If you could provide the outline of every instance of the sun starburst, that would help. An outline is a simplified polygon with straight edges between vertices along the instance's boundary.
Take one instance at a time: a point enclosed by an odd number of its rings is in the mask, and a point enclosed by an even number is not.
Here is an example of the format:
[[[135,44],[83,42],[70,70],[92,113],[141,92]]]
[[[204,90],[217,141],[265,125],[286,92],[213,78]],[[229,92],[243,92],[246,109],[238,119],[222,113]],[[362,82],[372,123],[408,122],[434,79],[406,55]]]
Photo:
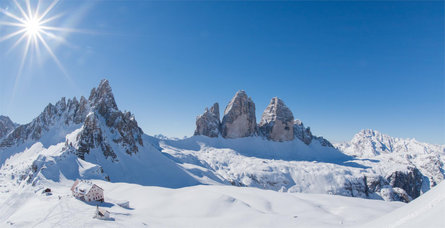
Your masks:
[[[30,0],[24,0],[25,6],[24,8],[17,0],[13,0],[17,12],[11,12],[5,9],[0,9],[0,12],[5,15],[8,21],[0,21],[1,25],[13,27],[13,31],[0,38],[0,42],[12,39],[16,39],[9,51],[11,51],[19,45],[24,43],[24,50],[19,71],[19,75],[23,68],[27,57],[29,56],[31,49],[34,49],[36,54],[40,57],[40,46],[43,46],[47,52],[66,76],[68,76],[64,68],[47,41],[49,39],[53,39],[59,42],[66,42],[63,36],[55,34],[54,32],[70,32],[75,31],[67,28],[53,26],[47,25],[62,15],[50,16],[52,10],[60,0],[53,0],[45,10],[40,11],[41,1],[39,0],[34,8],[31,4]]]

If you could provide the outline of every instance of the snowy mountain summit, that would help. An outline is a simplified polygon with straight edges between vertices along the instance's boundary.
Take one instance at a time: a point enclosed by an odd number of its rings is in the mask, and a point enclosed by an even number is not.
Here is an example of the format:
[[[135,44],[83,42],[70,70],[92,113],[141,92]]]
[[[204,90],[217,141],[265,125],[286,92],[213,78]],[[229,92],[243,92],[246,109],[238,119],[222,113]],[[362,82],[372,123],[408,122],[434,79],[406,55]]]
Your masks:
[[[377,159],[389,163],[396,162],[396,166],[405,165],[411,168],[412,171],[418,170],[424,178],[423,183],[422,190],[419,188],[420,192],[433,187],[443,180],[445,175],[444,169],[445,157],[445,145],[436,145],[420,142],[414,139],[407,139],[397,138],[386,135],[374,130],[367,129],[359,132],[354,136],[350,142],[336,144],[337,148],[346,154],[363,159]],[[412,173],[410,173],[414,176],[419,176]]]
[[[36,185],[42,180],[60,181],[62,179],[101,179],[111,181],[123,181],[131,183],[172,187],[181,187],[199,183],[170,160],[162,155],[156,148],[151,145],[149,136],[144,135],[133,115],[129,112],[123,112],[118,109],[112,90],[107,80],[102,80],[97,88],[93,88],[88,99],[82,96],[79,101],[75,98],[67,100],[63,98],[54,105],[49,104],[40,115],[29,123],[18,126],[0,142],[0,179],[4,178],[5,182],[20,185],[24,182]]]
[[[367,129],[359,132],[355,135],[350,142],[343,143],[337,144],[340,149],[347,154],[359,157],[372,157],[384,154],[395,153],[404,153],[415,152],[421,154],[441,153],[445,153],[445,146],[441,145],[433,145],[426,143],[419,142],[414,139],[409,139],[395,138],[388,135],[383,134],[375,130]]]

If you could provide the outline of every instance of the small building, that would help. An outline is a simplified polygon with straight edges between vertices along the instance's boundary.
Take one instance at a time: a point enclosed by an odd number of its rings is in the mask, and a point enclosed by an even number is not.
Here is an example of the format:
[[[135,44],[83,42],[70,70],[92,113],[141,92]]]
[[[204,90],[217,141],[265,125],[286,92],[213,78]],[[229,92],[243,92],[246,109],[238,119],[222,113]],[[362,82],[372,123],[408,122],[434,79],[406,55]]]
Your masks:
[[[95,184],[89,181],[77,179],[74,183],[71,189],[73,196],[81,200],[88,201],[88,202],[93,201],[99,201],[103,202],[104,200],[104,191],[102,188]]]
[[[96,212],[94,218],[101,219],[105,220],[110,219],[110,212],[104,209],[100,208],[97,205],[96,210]]]

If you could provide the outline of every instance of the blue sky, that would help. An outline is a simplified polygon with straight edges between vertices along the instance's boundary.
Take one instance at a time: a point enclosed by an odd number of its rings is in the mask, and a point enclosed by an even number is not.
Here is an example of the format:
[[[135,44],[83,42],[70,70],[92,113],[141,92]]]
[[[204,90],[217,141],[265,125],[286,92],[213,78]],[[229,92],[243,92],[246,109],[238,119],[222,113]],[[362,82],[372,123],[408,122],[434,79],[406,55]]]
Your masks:
[[[203,112],[204,108],[218,101],[223,110],[237,90],[244,89],[256,104],[258,122],[270,99],[275,96],[282,98],[292,111],[295,117],[302,120],[314,133],[335,141],[349,140],[359,130],[369,128],[397,137],[408,137],[431,143],[445,144],[444,1],[422,2],[389,2],[385,1],[367,2],[350,1],[342,2],[284,2],[255,1],[251,2],[157,1],[60,1],[51,14],[65,13],[51,25],[74,27],[83,31],[64,34],[68,44],[61,44],[56,40],[47,40],[67,72],[66,76],[43,48],[38,58],[35,52],[28,57],[19,78],[18,73],[24,44],[6,53],[16,39],[0,42],[0,114],[7,115],[17,122],[25,124],[38,115],[49,102],[54,103],[62,97],[88,96],[90,89],[96,86],[102,78],[109,78],[119,109],[133,111],[141,128],[148,134],[162,134],[179,137],[192,135],[195,127],[195,117]],[[11,1],[1,1],[0,7],[11,12],[17,12]],[[0,24],[0,37],[5,35],[11,30]]]

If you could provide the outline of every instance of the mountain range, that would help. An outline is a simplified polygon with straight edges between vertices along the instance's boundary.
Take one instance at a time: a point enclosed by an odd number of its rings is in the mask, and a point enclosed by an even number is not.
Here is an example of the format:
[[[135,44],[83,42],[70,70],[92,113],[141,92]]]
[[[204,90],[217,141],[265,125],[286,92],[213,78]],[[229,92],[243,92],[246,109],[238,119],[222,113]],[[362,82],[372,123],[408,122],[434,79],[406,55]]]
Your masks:
[[[366,198],[408,202],[426,192],[444,179],[444,166],[445,146],[422,143],[415,140],[394,138],[372,130],[364,130],[356,134],[350,142],[333,144],[323,137],[313,135],[310,129],[297,119],[281,99],[272,97],[258,124],[255,115],[255,104],[245,91],[238,91],[225,108],[222,119],[220,119],[219,104],[215,103],[212,107],[196,118],[196,128],[194,136],[182,139],[170,139],[166,137],[154,137],[144,134],[132,113],[120,111],[116,103],[109,82],[103,79],[97,87],[92,89],[88,99],[84,97],[68,99],[63,98],[55,104],[47,105],[41,114],[27,124],[19,125],[3,115],[0,119],[0,193],[30,186],[37,189],[42,188],[49,182],[56,183],[64,180],[87,179],[99,179],[110,182],[124,182],[150,186],[177,188],[202,184],[245,186],[288,192],[322,193]]]

